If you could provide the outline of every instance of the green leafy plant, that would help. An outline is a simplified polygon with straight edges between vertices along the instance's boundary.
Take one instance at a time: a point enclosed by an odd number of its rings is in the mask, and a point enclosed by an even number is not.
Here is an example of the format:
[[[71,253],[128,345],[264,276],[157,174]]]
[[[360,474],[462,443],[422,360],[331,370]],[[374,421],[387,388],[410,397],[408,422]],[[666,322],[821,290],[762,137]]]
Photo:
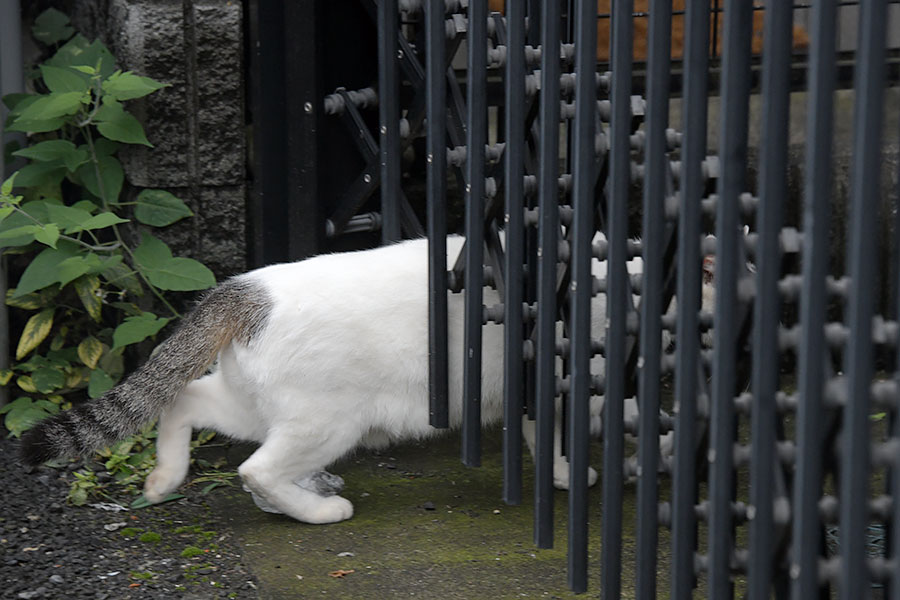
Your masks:
[[[29,145],[11,153],[29,161],[0,186],[0,252],[12,256],[13,265],[24,265],[15,287],[9,290],[5,302],[19,311],[22,325],[11,368],[0,372],[0,385],[17,388],[18,397],[0,410],[10,434],[17,437],[40,419],[86,397],[99,397],[123,376],[125,349],[154,336],[179,315],[165,293],[201,290],[215,285],[214,274],[199,261],[176,256],[152,231],[193,215],[183,201],[165,190],[144,190],[132,198],[126,188],[124,170],[116,154],[124,144],[151,145],[139,120],[129,112],[127,104],[167,85],[116,67],[114,58],[103,44],[74,33],[66,17],[52,8],[36,19],[34,38],[51,46],[52,55],[34,70],[33,93],[8,95],[2,99],[10,111],[4,129],[28,134]],[[118,474],[138,456],[152,455],[152,442],[111,452],[112,470]],[[135,221],[144,227],[136,234]]]

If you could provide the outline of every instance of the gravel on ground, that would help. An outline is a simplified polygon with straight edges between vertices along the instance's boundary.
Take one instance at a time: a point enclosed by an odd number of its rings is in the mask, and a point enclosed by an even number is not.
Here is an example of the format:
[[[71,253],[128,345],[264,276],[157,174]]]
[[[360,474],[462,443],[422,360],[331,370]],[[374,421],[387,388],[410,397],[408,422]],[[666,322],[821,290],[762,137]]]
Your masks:
[[[157,598],[161,599],[258,598],[257,581],[242,561],[240,545],[222,519],[208,505],[198,486],[189,488],[186,498],[145,509],[115,510],[115,504],[127,508],[135,497],[125,495],[88,500],[96,506],[73,506],[66,501],[69,487],[82,463],[74,462],[58,469],[43,466],[29,471],[18,461],[16,440],[2,439],[0,445],[0,595],[4,599],[108,599]]]

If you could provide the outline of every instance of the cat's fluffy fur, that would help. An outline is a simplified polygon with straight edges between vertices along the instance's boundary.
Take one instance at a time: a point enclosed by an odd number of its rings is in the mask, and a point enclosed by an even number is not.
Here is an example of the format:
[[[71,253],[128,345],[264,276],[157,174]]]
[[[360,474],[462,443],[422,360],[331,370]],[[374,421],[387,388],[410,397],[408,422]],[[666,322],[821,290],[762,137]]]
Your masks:
[[[23,460],[34,465],[54,457],[84,454],[128,435],[159,415],[158,464],[144,486],[149,501],[160,501],[183,481],[189,466],[191,429],[209,428],[239,439],[259,442],[260,448],[238,468],[245,485],[265,504],[301,521],[321,524],[350,518],[353,504],[339,495],[323,496],[295,482],[328,465],[358,446],[379,447],[397,440],[426,437],[435,431],[429,424],[428,405],[427,240],[414,240],[366,251],[318,256],[304,261],[267,267],[230,279],[208,294],[144,366],[102,397],[40,423],[23,437]],[[483,328],[482,417],[485,424],[500,420],[502,412],[502,326],[490,324]],[[457,426],[461,420],[463,297],[452,293],[449,302],[450,366],[450,423]],[[592,307],[594,335],[601,335],[606,312],[604,296],[598,295]],[[568,485],[565,459],[558,457],[554,475],[560,488]],[[463,238],[448,237],[448,255],[455,258],[464,243]],[[495,291],[485,289],[486,305],[500,301]],[[604,275],[606,265],[595,260],[595,275]],[[602,373],[602,358],[592,360],[594,373]],[[533,445],[533,427],[525,427],[526,440]],[[216,359],[219,363],[213,373],[200,377]],[[633,260],[629,270],[641,270]]]

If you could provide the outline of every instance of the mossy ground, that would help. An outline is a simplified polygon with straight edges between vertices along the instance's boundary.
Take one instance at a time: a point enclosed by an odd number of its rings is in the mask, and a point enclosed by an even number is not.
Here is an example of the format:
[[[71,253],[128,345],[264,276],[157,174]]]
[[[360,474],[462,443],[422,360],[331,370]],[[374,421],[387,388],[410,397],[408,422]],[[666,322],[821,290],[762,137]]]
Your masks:
[[[334,525],[312,526],[257,510],[249,495],[236,488],[212,495],[211,502],[224,513],[242,546],[244,560],[259,579],[262,599],[322,597],[335,598],[510,598],[533,597],[574,598],[566,584],[566,492],[555,493],[555,543],[553,549],[539,549],[533,544],[532,466],[526,451],[524,501],[517,507],[502,502],[502,459],[498,431],[485,432],[482,468],[465,468],[459,458],[459,436],[450,435],[425,442],[394,447],[380,453],[357,453],[329,469],[346,479],[344,495],[356,505],[354,518]],[[633,597],[634,573],[635,489],[633,485],[626,486],[623,534],[622,598]],[[589,591],[600,591],[600,491],[597,485],[590,494]],[[668,569],[667,538],[660,541],[659,590],[665,590]],[[600,465],[600,453],[595,451],[593,465]],[[353,571],[341,577],[329,575],[341,571]]]

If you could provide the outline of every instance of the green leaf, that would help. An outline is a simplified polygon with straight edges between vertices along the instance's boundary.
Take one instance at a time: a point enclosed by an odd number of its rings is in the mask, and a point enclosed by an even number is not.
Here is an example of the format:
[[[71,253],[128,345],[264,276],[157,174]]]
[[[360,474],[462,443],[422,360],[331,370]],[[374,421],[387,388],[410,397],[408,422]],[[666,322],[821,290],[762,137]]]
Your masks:
[[[76,92],[83,93],[88,91],[90,86],[89,78],[82,74],[66,67],[56,67],[42,64],[40,68],[43,80],[51,92]]]
[[[77,278],[74,282],[75,290],[85,309],[93,320],[97,322],[101,320],[102,298],[98,294],[100,286],[100,282],[99,277],[92,275]]]
[[[158,333],[171,319],[167,318],[159,318],[155,314],[146,312],[139,316],[128,317],[113,331],[113,350],[131,344],[139,342]]]
[[[41,133],[55,131],[61,128],[65,122],[65,118],[60,117],[45,119],[35,119],[15,118],[6,128],[7,131],[15,131],[33,133]]]
[[[184,202],[172,194],[164,190],[148,189],[140,192],[136,198],[135,218],[140,222],[147,225],[158,227],[167,226],[193,214]]]
[[[65,44],[50,58],[44,64],[60,67],[70,67],[84,66],[95,70],[99,63],[99,73],[101,77],[107,77],[115,71],[115,59],[106,47],[98,40],[91,42],[81,34],[77,34]]]
[[[142,242],[134,251],[134,257],[141,271],[145,275],[152,285],[164,290],[179,291],[189,291],[207,289],[215,285],[215,277],[211,271],[201,263],[195,260],[187,258],[173,258],[170,249],[163,242],[144,232]]]
[[[67,39],[73,35],[74,30],[69,24],[69,18],[61,12],[53,8],[48,8],[37,17],[32,28],[32,33],[35,39],[47,45],[51,45]]]
[[[47,394],[51,393],[64,387],[65,383],[65,374],[60,368],[45,367],[35,370],[32,376],[35,386],[40,393]]]
[[[18,343],[16,351],[16,360],[20,360],[37,347],[48,335],[52,328],[55,309],[48,308],[32,316],[27,322]]]
[[[66,172],[66,166],[59,160],[50,162],[35,162],[24,166],[17,172],[16,187],[35,187],[48,184],[59,184],[65,176]]]
[[[160,289],[174,291],[191,291],[212,288],[215,284],[215,276],[207,267],[198,261],[188,258],[174,258],[162,267],[145,272],[151,283]]]
[[[11,115],[15,115],[19,114],[19,103],[30,98],[36,98],[36,94],[20,93],[11,93],[2,96],[2,103],[8,108]]]
[[[99,138],[94,141],[94,151],[98,157],[105,156],[111,156],[117,152],[120,146],[118,143],[104,138]]]
[[[32,146],[14,152],[13,155],[40,161],[52,161],[60,159],[63,155],[77,149],[71,141],[55,139],[40,142]]]
[[[157,82],[151,78],[139,76],[134,74],[130,71],[123,72],[117,71],[101,84],[103,91],[117,100],[126,100],[138,98],[145,96],[167,85]]]
[[[63,286],[80,277],[85,274],[98,271],[103,267],[99,257],[93,254],[79,255],[70,257],[59,263],[57,271],[57,281]]]
[[[44,400],[33,400],[27,397],[20,397],[0,409],[0,414],[6,413],[4,424],[13,436],[18,437],[38,422],[49,416],[58,412],[59,408],[51,402]]]
[[[103,370],[98,368],[91,371],[88,386],[88,396],[93,399],[101,396],[110,389],[115,386],[115,380]]]
[[[0,247],[26,245],[35,239],[35,234],[41,230],[41,225],[26,225],[5,229],[0,234]]]
[[[74,114],[83,106],[86,96],[84,92],[53,92],[40,96],[23,110],[13,123],[14,126],[20,121],[44,121]]]
[[[78,254],[78,248],[74,243],[61,241],[56,248],[48,248],[39,253],[26,268],[21,277],[16,288],[16,298],[59,282],[60,273],[59,272],[60,264],[66,260]]]
[[[100,156],[96,165],[92,162],[88,162],[80,167],[77,172],[84,185],[92,194],[109,202],[117,202],[124,180],[124,172],[120,162],[112,156]],[[96,178],[98,168],[100,172],[100,179]]]
[[[142,495],[130,504],[130,508],[137,510],[149,507],[155,504],[150,502]],[[157,504],[165,503],[187,497],[182,494],[172,493],[156,503]]]
[[[36,241],[55,249],[57,240],[59,239],[60,233],[58,226],[52,223],[51,223],[38,228],[34,235]]]
[[[0,369],[0,386],[6,386],[9,382],[14,374],[12,370],[8,369]]]
[[[173,258],[171,251],[167,245],[156,237],[144,232],[142,235],[142,242],[134,251],[134,257],[137,262],[147,269],[152,269],[161,267]]]
[[[18,172],[14,173],[0,184],[0,195],[5,196],[9,196],[12,194],[12,190],[14,186],[14,182],[18,174]]]
[[[214,489],[218,487],[225,486],[230,486],[231,484],[225,481],[215,481],[203,487],[200,494],[205,495]]]
[[[115,100],[104,98],[103,105],[97,112],[95,116],[98,131],[105,137],[111,140],[133,144],[142,144],[149,147],[153,147],[146,137],[142,125],[134,116],[124,110],[121,104]]]
[[[42,162],[52,162],[56,165],[63,163],[69,171],[74,171],[90,157],[84,149],[78,148],[71,142],[66,140],[48,140],[14,152],[14,156],[20,156]]]
[[[125,223],[129,222],[128,219],[124,219],[111,212],[103,212],[93,216],[82,224],[78,230],[92,230],[105,228],[117,224]]]
[[[60,227],[67,233],[71,233],[80,230],[81,224],[92,218],[92,214],[79,208],[62,205],[52,204],[47,204],[47,211],[49,219]]]
[[[79,358],[86,366],[92,369],[96,368],[99,360],[104,350],[103,345],[98,339],[93,336],[88,336],[78,345],[77,350]]]

